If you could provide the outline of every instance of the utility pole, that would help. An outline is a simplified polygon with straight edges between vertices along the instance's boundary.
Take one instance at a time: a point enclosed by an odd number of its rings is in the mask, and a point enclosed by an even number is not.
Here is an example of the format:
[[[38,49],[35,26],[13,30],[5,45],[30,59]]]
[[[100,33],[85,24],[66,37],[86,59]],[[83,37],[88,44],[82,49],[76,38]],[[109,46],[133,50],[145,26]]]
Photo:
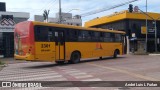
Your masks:
[[[157,52],[157,23],[155,19],[154,23],[155,27],[155,52]]]
[[[148,17],[152,19],[154,21],[153,25],[154,24],[155,38],[155,52],[159,51],[157,49],[157,21],[155,21],[159,19],[160,18],[155,19],[148,14],[139,9],[141,12],[147,16],[146,19],[146,29],[147,27],[146,32],[146,50],[147,48],[148,37],[147,33],[148,35],[148,30],[147,19]],[[147,49],[146,52],[147,54]]]
[[[146,48],[145,49],[147,54],[148,48],[148,18],[147,20],[148,16],[146,15],[146,47],[145,45]],[[147,15],[147,7],[148,9],[147,4],[147,0],[146,1],[146,13]]]
[[[61,25],[62,21],[62,15],[61,4],[61,0],[59,0],[59,22]]]
[[[147,10],[147,0],[146,1],[146,12],[144,12],[140,9],[137,10],[139,10],[144,14],[146,15],[146,41],[145,39],[146,43],[146,49],[145,47],[146,51],[147,54],[148,49],[148,44],[147,46],[148,42],[148,17],[152,19],[154,22],[155,36],[155,52],[159,51],[157,49],[157,24],[156,19],[155,19],[148,14],[146,13],[148,13]],[[132,12],[132,8],[133,9],[131,4],[130,6],[129,4],[129,12]],[[158,17],[157,21],[159,19]]]

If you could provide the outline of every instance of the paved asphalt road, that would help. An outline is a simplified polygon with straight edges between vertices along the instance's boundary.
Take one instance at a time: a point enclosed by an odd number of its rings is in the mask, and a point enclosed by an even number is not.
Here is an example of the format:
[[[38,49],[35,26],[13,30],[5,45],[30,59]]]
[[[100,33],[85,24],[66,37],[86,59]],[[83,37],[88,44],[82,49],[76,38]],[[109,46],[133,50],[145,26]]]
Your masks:
[[[0,73],[0,81],[160,81],[160,56],[136,55],[127,55],[123,56],[118,57],[120,58],[114,59],[110,58],[106,58],[102,60],[93,59],[82,61],[78,64],[70,64],[58,65],[53,63],[47,62],[36,62],[16,61],[12,60],[12,58],[8,59],[4,59],[2,60],[9,64],[1,70]],[[69,88],[63,87],[41,87],[39,88],[24,88],[22,89],[25,90],[31,90],[29,89],[36,90],[34,89],[40,90],[38,89],[44,90],[73,90],[105,90],[160,90],[160,87],[131,87],[127,88],[113,87],[67,87]],[[21,90],[22,88],[0,88],[0,90]]]

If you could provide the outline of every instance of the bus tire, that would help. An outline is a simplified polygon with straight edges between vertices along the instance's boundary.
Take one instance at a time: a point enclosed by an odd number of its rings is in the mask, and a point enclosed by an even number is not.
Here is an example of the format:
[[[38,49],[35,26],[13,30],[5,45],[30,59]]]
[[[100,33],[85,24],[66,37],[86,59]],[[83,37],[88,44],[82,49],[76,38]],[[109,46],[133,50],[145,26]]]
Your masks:
[[[58,64],[64,64],[64,61],[55,61],[57,65]]]
[[[114,53],[113,58],[117,58],[118,54],[118,50],[115,50]]]
[[[104,58],[100,57],[98,58],[101,60]]]
[[[79,52],[75,51],[77,52],[73,52],[71,56],[70,63],[75,64],[80,62],[80,60],[81,56]]]

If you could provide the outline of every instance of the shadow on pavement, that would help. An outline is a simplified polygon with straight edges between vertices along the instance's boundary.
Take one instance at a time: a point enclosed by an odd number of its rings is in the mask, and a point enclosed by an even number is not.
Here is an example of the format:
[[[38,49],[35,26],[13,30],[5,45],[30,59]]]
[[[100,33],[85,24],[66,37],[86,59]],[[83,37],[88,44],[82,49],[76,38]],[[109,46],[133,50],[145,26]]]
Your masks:
[[[0,61],[6,64],[10,64],[23,63],[29,63],[27,61],[23,60],[16,60],[13,58],[0,58]]]
[[[121,58],[126,58],[124,57],[119,57],[115,58],[111,57],[105,57],[107,58],[99,59],[91,59],[83,60],[79,63],[85,63],[92,62],[96,62],[109,60],[117,60]]]
[[[66,63],[61,65],[57,64],[49,64],[39,65],[33,66],[25,67],[23,68],[36,69],[47,68],[51,67],[64,66],[69,65]]]
[[[60,66],[64,67],[62,66],[67,66],[70,65],[68,66],[77,65],[75,64],[71,64],[67,63],[61,64],[53,64],[55,63],[48,64],[44,64],[43,66],[41,62],[41,65],[38,65],[26,67],[23,68],[37,69],[46,68],[55,67]],[[76,64],[81,64],[91,62],[95,62],[109,60],[117,60],[121,58],[126,58],[124,57],[113,58],[111,57],[106,57],[108,58],[98,59],[84,59],[78,63]]]

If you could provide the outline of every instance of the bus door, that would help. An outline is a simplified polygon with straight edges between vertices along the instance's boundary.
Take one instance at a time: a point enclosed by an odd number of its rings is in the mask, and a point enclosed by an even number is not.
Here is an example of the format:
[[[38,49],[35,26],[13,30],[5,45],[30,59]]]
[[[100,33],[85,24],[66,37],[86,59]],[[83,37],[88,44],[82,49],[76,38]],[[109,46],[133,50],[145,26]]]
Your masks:
[[[64,56],[65,58],[65,56],[64,52],[65,54],[65,45],[64,47],[65,43],[64,32],[62,31],[57,30],[59,31],[55,31],[55,39],[56,37],[55,44],[56,58],[56,60],[65,60]]]

